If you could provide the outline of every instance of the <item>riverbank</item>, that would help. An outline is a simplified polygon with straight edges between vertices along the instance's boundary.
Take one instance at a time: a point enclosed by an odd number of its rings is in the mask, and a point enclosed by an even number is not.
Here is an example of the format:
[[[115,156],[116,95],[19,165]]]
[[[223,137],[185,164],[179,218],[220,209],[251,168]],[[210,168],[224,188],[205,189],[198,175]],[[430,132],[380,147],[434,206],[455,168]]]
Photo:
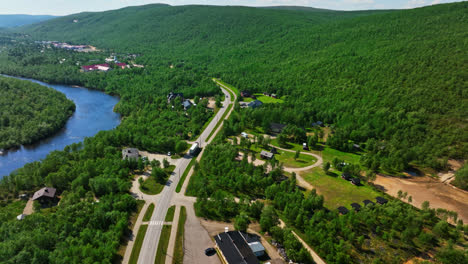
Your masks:
[[[79,87],[75,87],[64,85],[49,84],[32,79],[10,76],[5,76],[8,77],[30,81],[37,84],[48,87],[62,93],[75,104],[75,110],[71,117],[67,119],[64,125],[53,134],[40,140],[33,144],[23,145],[16,149],[10,150],[0,156],[0,177],[7,175],[28,163],[44,159],[49,153],[55,150],[61,150],[68,145],[81,142],[87,137],[92,137],[100,131],[113,129],[120,124],[120,115],[114,111],[114,107],[119,102],[119,98],[107,94],[101,91]]]

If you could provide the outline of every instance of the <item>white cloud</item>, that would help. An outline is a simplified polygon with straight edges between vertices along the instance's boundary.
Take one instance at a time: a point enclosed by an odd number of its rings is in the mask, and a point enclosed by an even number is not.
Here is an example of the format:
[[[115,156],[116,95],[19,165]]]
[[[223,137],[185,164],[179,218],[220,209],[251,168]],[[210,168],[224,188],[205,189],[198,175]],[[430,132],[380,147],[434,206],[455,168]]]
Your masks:
[[[408,1],[406,5],[405,4],[404,8],[408,9],[412,8],[421,7],[425,5],[426,5],[426,1],[424,0],[412,0]]]

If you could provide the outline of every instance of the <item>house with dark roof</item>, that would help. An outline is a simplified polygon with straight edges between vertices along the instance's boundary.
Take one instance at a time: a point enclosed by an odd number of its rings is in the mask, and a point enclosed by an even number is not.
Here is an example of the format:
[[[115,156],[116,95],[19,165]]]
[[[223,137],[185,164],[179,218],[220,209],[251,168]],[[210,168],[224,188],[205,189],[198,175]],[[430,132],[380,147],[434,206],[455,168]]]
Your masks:
[[[274,154],[273,153],[262,150],[260,154],[260,157],[263,159],[267,159],[269,160],[273,158],[274,156]]]
[[[363,201],[363,202],[365,206],[372,205],[376,204],[371,201],[366,199],[366,200]]]
[[[139,157],[139,153],[138,149],[134,148],[126,148],[122,150],[122,159],[138,159]]]
[[[167,97],[168,103],[172,101],[173,100],[178,97],[182,98],[182,100],[184,100],[183,93],[176,93],[170,92]]]
[[[249,103],[248,104],[247,106],[250,108],[254,109],[263,105],[263,103],[259,100],[255,100]]]
[[[272,123],[271,122],[270,127],[271,132],[276,133],[281,133],[286,126],[286,125],[278,123]]]
[[[184,110],[188,110],[192,105],[192,104],[190,100],[184,100],[182,103],[183,108],[184,106]]]
[[[341,206],[337,208],[339,213],[339,214],[344,215],[348,213],[349,211],[346,207],[342,206]]]
[[[360,205],[357,203],[353,203],[352,202],[351,207],[353,207],[353,209],[357,212],[359,212],[361,209],[361,205]]]
[[[360,179],[358,178],[352,178],[351,181],[352,184],[358,186],[360,185]]]
[[[227,232],[224,232],[214,236],[215,241],[217,246],[221,252],[224,259],[228,264],[258,264],[260,263],[256,256],[249,245],[247,241],[245,236],[242,232],[236,231],[231,231]]]
[[[382,205],[387,203],[389,201],[382,197],[376,197],[377,204],[378,203]]]
[[[33,201],[38,201],[41,203],[50,202],[48,201],[53,201],[57,198],[55,197],[56,191],[56,189],[51,187],[45,187],[35,192],[32,198]]]

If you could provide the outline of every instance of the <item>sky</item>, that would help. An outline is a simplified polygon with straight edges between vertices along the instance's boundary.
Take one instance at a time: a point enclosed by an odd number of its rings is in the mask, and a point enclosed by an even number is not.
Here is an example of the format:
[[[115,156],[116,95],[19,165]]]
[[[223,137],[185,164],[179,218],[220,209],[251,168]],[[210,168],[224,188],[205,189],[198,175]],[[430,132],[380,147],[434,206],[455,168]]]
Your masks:
[[[463,0],[0,0],[0,14],[24,14],[41,15],[45,14],[52,15],[65,15],[88,11],[102,11],[121,8],[128,6],[142,5],[152,3],[164,3],[172,5],[186,5],[190,4],[213,5],[231,5],[254,6],[271,6],[286,5],[305,6],[338,10],[388,9],[405,9],[431,5],[442,3],[459,2]]]

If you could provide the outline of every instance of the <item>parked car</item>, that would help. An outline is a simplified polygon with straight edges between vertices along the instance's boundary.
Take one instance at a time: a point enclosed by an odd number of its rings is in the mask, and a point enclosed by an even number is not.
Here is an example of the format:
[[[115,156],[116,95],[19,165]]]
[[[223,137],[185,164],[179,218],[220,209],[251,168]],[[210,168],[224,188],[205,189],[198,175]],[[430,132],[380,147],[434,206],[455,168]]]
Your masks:
[[[168,152],[167,155],[170,156],[171,156],[171,152]]]
[[[210,256],[214,255],[215,253],[216,255],[216,250],[213,248],[208,248],[206,249],[205,250],[205,255]]]

